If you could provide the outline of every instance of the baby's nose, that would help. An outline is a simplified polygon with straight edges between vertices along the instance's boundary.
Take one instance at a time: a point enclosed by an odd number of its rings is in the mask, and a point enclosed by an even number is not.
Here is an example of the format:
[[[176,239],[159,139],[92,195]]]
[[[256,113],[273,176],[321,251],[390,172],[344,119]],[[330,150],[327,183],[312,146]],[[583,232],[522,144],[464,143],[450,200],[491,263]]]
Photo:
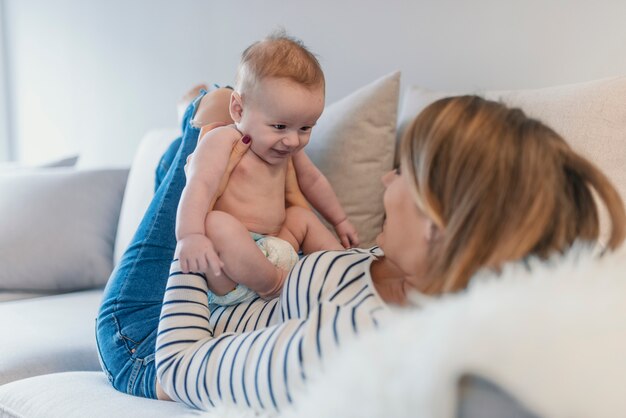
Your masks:
[[[282,141],[285,146],[292,147],[297,147],[299,144],[299,138],[297,132],[289,132],[287,133],[286,133]]]

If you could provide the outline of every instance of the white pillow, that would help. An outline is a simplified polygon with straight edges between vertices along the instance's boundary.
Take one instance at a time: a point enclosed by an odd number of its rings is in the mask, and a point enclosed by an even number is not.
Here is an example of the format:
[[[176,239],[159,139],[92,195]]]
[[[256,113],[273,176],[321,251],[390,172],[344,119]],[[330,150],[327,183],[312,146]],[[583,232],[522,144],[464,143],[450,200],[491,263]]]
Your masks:
[[[620,193],[622,200],[626,199],[626,76],[581,83],[530,90],[476,92],[485,98],[504,102],[508,105],[522,108],[527,114],[542,121],[559,133],[572,147],[598,166],[609,178]],[[399,124],[399,139],[410,121],[426,106],[436,100],[454,94],[427,90],[419,87],[412,87],[405,93]],[[605,213],[601,209],[602,236],[606,237],[607,220]]]
[[[0,220],[0,290],[47,291],[67,291],[91,288],[105,284],[112,269],[113,244],[122,197],[128,170],[122,169],[79,171],[69,168],[51,168],[0,174]]]
[[[349,218],[357,228],[362,246],[372,245],[382,226],[384,213],[382,199],[384,189],[380,179],[383,174],[392,169],[395,149],[395,137],[399,94],[400,72],[395,72],[377,80],[326,108],[313,131],[311,139],[305,150],[312,160],[328,178],[333,187]],[[133,162],[122,208],[115,247],[115,262],[119,260],[133,236],[153,195],[155,171],[161,155],[178,134],[177,130],[160,130],[148,133],[142,141]]]

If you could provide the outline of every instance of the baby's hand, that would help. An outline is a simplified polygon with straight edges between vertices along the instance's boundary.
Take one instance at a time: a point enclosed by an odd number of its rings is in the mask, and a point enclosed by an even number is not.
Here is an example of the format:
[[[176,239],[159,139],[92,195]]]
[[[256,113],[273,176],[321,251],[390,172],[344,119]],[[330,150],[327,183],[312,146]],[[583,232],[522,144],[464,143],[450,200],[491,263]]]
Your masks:
[[[339,223],[334,227],[337,234],[339,238],[341,243],[346,249],[358,246],[359,242],[358,234],[355,228],[347,218],[345,220]]]
[[[179,258],[181,269],[183,273],[198,272],[202,273],[211,272],[216,276],[220,276],[224,265],[217,254],[210,239],[204,235],[200,234],[191,234],[178,241],[175,253],[175,257]]]

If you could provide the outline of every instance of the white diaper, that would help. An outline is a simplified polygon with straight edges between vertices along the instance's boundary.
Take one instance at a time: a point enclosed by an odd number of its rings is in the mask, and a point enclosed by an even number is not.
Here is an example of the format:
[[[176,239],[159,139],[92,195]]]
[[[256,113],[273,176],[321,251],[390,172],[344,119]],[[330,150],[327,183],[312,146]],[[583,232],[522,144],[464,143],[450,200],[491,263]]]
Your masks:
[[[289,271],[298,262],[299,258],[295,250],[291,245],[291,244],[284,240],[273,236],[262,236],[255,240],[258,247],[272,264],[277,267]]]
[[[251,237],[254,239],[257,246],[271,263],[277,267],[289,271],[298,262],[299,258],[294,248],[286,241],[276,237],[270,236],[265,236],[255,233],[251,233]],[[209,291],[208,294],[209,303],[225,306],[238,304],[257,297],[257,294],[250,289],[243,285],[238,284],[235,289],[224,295],[218,296]]]

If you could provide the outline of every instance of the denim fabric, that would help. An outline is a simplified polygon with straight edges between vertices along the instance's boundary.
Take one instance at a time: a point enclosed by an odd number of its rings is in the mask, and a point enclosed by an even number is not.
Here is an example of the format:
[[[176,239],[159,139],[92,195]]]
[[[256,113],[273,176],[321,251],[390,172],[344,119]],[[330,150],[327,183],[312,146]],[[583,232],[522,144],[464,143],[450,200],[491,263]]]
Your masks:
[[[182,136],[175,139],[169,146],[165,152],[162,156],[156,169],[155,176],[155,186],[154,190],[156,194],[156,192],[163,181],[170,167],[173,162],[182,141]]]
[[[202,92],[189,106],[183,119],[183,135],[173,143],[164,155],[157,170],[157,188],[154,196],[129,246],[111,275],[105,289],[96,324],[96,337],[102,367],[112,385],[121,392],[148,398],[156,398],[156,374],[154,357],[157,329],[164,292],[176,244],[175,231],[176,212],[180,196],[185,184],[184,166],[188,156],[195,148],[200,129],[193,127],[190,121],[196,110],[201,99],[207,92]]]
[[[182,141],[182,137],[179,137],[172,142],[161,158],[155,173],[155,193],[165,177],[174,159]],[[193,113],[187,111],[184,116],[182,122],[182,131],[184,132],[186,126],[188,125]],[[209,91],[221,88],[221,86],[217,84],[213,84],[213,86]],[[227,85],[223,88],[233,90],[233,87]],[[205,90],[201,90],[201,96],[207,93]]]

